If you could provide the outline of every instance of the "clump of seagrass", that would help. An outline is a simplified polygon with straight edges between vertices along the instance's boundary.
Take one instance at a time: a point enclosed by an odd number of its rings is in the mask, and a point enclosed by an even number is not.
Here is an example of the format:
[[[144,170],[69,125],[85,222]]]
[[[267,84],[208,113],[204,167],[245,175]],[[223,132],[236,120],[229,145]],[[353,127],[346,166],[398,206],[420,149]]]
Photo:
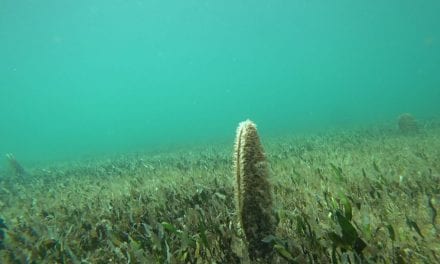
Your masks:
[[[418,125],[414,116],[408,113],[403,113],[405,114],[401,114],[398,118],[398,126],[400,131],[405,134],[409,134],[418,132]]]
[[[234,153],[235,185],[235,195],[237,210],[238,220],[240,227],[244,232],[248,245],[249,257],[253,260],[270,257],[272,250],[271,245],[262,241],[266,236],[274,234],[275,228],[275,220],[272,209],[272,202],[271,187],[268,178],[269,171],[265,155],[257,132],[256,126],[250,119],[240,123],[237,130]]]

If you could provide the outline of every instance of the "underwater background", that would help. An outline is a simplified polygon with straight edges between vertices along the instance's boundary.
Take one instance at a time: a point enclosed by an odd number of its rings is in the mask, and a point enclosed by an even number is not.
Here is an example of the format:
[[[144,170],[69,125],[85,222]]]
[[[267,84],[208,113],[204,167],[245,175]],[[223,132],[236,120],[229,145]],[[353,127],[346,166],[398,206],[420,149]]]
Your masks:
[[[402,0],[340,1],[308,0],[289,1],[135,0],[87,0],[67,1],[45,0],[0,0],[0,154],[12,153],[25,163],[71,159],[85,156],[171,148],[211,142],[232,142],[235,128],[239,121],[250,118],[258,124],[263,137],[281,134],[302,133],[349,126],[394,121],[400,113],[410,112],[418,119],[437,118],[440,112],[440,2],[435,0],[417,1]]]

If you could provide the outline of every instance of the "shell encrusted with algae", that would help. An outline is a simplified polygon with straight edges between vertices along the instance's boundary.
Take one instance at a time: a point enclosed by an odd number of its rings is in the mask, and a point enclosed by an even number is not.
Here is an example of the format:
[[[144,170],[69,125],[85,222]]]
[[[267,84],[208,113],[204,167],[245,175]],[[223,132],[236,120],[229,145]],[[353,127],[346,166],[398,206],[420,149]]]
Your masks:
[[[272,200],[271,187],[268,180],[269,174],[268,164],[258,135],[256,126],[250,119],[240,123],[237,130],[234,152],[235,192],[238,220],[240,227],[244,232],[248,245],[249,255],[251,259],[257,259],[268,255],[271,251],[271,246],[266,243],[262,242],[263,238],[274,233],[275,229],[275,220],[272,209]]]

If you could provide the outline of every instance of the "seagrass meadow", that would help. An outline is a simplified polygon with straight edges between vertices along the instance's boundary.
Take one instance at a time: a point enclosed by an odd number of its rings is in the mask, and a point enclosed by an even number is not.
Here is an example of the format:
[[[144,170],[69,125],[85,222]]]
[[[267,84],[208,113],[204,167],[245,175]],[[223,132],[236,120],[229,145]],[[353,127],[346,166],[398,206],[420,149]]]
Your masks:
[[[233,185],[232,154],[233,142],[229,145],[209,145],[158,153],[129,154],[26,168],[26,173],[13,174],[14,169],[1,171],[0,206],[2,220],[0,224],[1,236],[0,263],[250,263],[245,240],[237,225]],[[440,123],[436,121],[423,121],[415,133],[401,133],[394,123],[292,136],[287,135],[261,139],[266,151],[272,188],[274,213],[277,220],[275,232],[262,240],[273,249],[264,261],[272,263],[438,263],[440,259],[440,139]]]
[[[132,264],[337,263],[440,263],[440,0],[387,0],[356,1],[350,0],[80,0],[0,0],[0,263]]]

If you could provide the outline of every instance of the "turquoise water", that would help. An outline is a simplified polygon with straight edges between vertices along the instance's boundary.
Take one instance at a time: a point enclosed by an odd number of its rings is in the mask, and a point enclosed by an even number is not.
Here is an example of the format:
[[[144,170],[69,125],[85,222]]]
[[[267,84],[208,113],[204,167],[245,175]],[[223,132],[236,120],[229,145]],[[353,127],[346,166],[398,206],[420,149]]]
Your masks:
[[[400,113],[410,112],[420,119],[438,117],[440,112],[440,2],[436,0],[416,1],[402,0],[342,1],[306,0],[292,1],[188,0],[137,0],[80,0],[72,1],[50,0],[0,0],[0,154],[13,153],[20,160],[27,162],[76,158],[89,155],[148,150],[160,147],[233,140],[235,129],[239,121],[250,117],[258,124],[263,135],[323,129],[334,127],[395,120]]]

